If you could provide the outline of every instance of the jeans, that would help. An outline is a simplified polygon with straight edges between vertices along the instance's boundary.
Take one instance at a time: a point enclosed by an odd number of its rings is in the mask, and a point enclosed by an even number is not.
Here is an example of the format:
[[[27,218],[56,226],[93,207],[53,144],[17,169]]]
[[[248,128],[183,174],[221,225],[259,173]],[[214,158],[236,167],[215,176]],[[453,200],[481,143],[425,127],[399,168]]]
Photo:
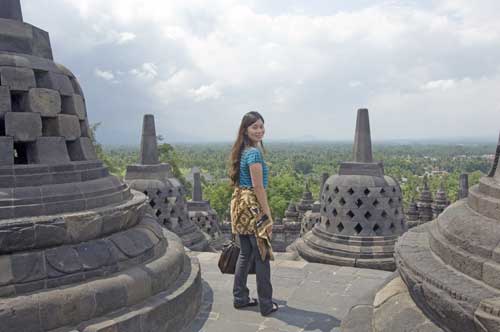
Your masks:
[[[255,263],[256,273],[256,278],[258,298],[260,308],[260,312],[263,314],[269,313],[273,308],[272,299],[272,295],[273,289],[271,283],[270,263],[268,255],[264,261],[260,257],[256,239],[254,235],[239,235],[240,247],[240,252],[236,266],[233,289],[234,303],[238,305],[244,305],[250,302],[249,294],[249,290],[247,286],[247,278],[251,265]]]

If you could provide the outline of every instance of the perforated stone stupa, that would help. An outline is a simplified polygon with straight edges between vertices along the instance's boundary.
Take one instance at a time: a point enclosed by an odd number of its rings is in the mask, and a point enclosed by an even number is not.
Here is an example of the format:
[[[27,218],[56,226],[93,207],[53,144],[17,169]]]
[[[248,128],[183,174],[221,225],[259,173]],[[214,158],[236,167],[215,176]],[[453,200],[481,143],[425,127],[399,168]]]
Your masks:
[[[184,245],[192,250],[201,251],[208,249],[208,242],[204,235],[195,223],[190,220],[188,214],[185,188],[178,179],[173,176],[172,169],[168,163],[159,163],[158,154],[156,132],[154,120],[154,116],[150,114],[145,114],[143,122],[140,157],[139,164],[131,165],[127,166],[125,181],[130,187],[147,195],[149,199],[149,203],[155,215],[167,229],[174,232],[181,238]]]
[[[395,265],[393,257],[394,244],[399,236],[407,230],[403,212],[401,190],[399,184],[391,177],[385,176],[382,164],[373,162],[372,158],[371,139],[368,114],[367,108],[358,110],[353,154],[355,162],[343,162],[340,166],[339,174],[331,176],[325,183],[321,199],[321,222],[299,240],[297,246],[300,255],[308,261],[333,264],[388,270],[395,270]]]
[[[433,219],[433,213],[432,209],[433,197],[428,185],[428,180],[426,176],[424,176],[423,181],[423,187],[420,191],[420,195],[417,204],[419,215],[419,219],[420,223],[425,223]]]
[[[298,217],[300,222],[303,218],[307,211],[308,211],[312,210],[312,206],[314,202],[314,199],[312,194],[309,188],[309,184],[307,182],[303,193],[301,198],[297,204],[297,210],[299,213]]]
[[[458,200],[431,222],[410,230],[401,237],[396,246],[395,255],[399,275],[377,293],[370,309],[366,306],[353,308],[344,326],[344,331],[371,331],[398,332],[409,326],[416,332],[465,332],[500,332],[500,209],[500,168],[498,161],[500,154],[500,139],[499,137],[495,161],[489,175],[480,179],[479,183],[471,188],[467,199]],[[369,329],[360,328],[370,325]]]
[[[85,99],[76,77],[65,67],[54,62],[48,33],[22,21],[22,14],[19,0],[2,0],[0,8],[0,320],[0,332],[80,331],[150,332],[180,330],[185,323],[194,317],[200,305],[201,287],[199,264],[187,257],[177,236],[161,228],[154,216],[146,214],[147,196],[132,189],[110,174],[98,159],[89,137]]]
[[[302,236],[308,232],[312,230],[315,225],[320,223],[321,219],[321,204],[319,201],[315,201],[312,206],[311,210],[306,212],[301,222],[301,230],[300,235]]]
[[[446,191],[444,186],[444,182],[442,180],[438,189],[435,194],[435,198],[433,203],[432,206],[432,210],[434,218],[436,218],[450,205],[450,201],[448,199]]]
[[[203,200],[203,196],[200,171],[196,168],[193,173],[193,187],[192,200],[187,202],[188,214],[190,220],[199,227],[206,237],[212,249],[221,249],[224,243],[226,242],[219,225],[219,219],[216,211],[211,206],[209,201]]]

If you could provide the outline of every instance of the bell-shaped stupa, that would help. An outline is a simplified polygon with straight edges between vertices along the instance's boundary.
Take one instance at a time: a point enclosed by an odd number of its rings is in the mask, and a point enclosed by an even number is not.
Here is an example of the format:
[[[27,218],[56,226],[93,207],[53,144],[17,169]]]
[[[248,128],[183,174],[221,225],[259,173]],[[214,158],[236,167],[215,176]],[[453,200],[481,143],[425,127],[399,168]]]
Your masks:
[[[432,194],[429,188],[427,176],[424,176],[423,181],[423,187],[420,192],[420,195],[417,204],[419,215],[419,219],[420,223],[425,223],[433,219],[433,213],[432,209],[433,199]]]
[[[220,250],[226,241],[221,231],[217,212],[212,208],[208,200],[203,200],[203,195],[200,170],[195,167],[193,174],[193,183],[192,200],[187,202],[188,214],[190,220],[199,227],[209,242],[211,249]]]
[[[372,331],[377,332],[400,332],[410,327],[413,332],[500,332],[500,209],[500,167],[497,162],[500,155],[500,138],[499,138],[495,161],[489,175],[480,179],[478,184],[470,188],[468,197],[457,201],[442,212],[437,219],[408,231],[398,240],[395,252],[398,274],[372,297],[372,303],[354,306],[343,323],[342,332]]]
[[[333,264],[388,270],[395,270],[395,265],[393,257],[394,245],[398,237],[407,230],[403,211],[400,185],[393,178],[384,175],[382,163],[373,162],[368,109],[358,110],[353,153],[354,157],[354,162],[343,162],[340,166],[339,174],[331,176],[326,182],[323,189],[321,203],[321,222],[297,242],[297,248],[301,256],[308,261]]]
[[[198,227],[189,217],[188,213],[185,188],[178,179],[173,176],[171,164],[159,162],[156,131],[155,127],[154,116],[150,114],[146,114],[143,119],[143,123],[139,164],[131,165],[127,166],[125,181],[132,188],[146,194],[149,199],[149,203],[155,214],[163,225],[168,229],[177,234],[182,240],[184,245],[190,249],[196,251],[202,251],[208,249],[208,241]]]
[[[154,216],[147,214],[148,201],[144,194],[133,190],[110,174],[96,155],[89,131],[85,99],[77,79],[67,68],[54,62],[48,33],[23,21],[20,0],[2,0],[0,7],[0,332],[89,331],[141,332],[178,331],[195,316],[201,300],[200,264],[187,257],[178,237],[162,228]]]

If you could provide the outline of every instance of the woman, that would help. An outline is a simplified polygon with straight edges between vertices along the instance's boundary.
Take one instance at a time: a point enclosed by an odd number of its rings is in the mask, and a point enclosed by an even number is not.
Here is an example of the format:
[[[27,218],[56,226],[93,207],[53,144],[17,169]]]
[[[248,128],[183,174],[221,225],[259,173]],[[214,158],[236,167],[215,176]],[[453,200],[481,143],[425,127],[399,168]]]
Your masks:
[[[272,229],[272,219],[266,193],[268,178],[268,168],[263,158],[261,149],[263,149],[262,139],[265,133],[263,117],[257,112],[248,112],[242,119],[237,138],[232,148],[231,156],[230,177],[232,184],[235,188],[231,202],[231,217],[232,233],[239,236],[240,250],[235,272],[233,291],[234,300],[233,304],[236,309],[259,305],[261,314],[266,316],[278,310],[278,305],[272,301],[272,288],[270,276],[270,260],[273,256],[270,240]],[[250,268],[255,263],[255,268],[257,284],[258,301],[249,297],[249,290],[247,286],[247,278]]]

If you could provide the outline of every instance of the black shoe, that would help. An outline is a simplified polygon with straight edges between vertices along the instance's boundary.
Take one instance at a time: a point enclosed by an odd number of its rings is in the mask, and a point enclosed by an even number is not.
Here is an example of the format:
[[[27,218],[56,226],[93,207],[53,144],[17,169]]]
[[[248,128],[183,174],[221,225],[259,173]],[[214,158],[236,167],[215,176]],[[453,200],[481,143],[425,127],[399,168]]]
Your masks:
[[[278,311],[279,307],[277,303],[276,302],[272,302],[272,306],[273,306],[271,310],[269,312],[265,313],[261,313],[262,316],[268,316],[273,313],[277,311]]]
[[[257,299],[252,298],[248,303],[244,304],[238,304],[234,303],[233,305],[235,309],[241,309],[247,307],[251,307],[259,305]]]

